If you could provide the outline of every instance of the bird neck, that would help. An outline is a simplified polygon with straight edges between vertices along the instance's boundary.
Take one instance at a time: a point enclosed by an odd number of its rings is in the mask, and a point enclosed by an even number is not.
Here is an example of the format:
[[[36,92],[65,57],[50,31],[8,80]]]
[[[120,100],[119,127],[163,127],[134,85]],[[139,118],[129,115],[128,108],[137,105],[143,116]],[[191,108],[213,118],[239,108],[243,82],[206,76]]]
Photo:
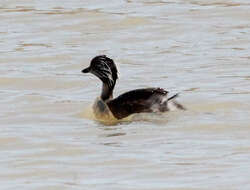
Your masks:
[[[101,97],[101,98],[105,103],[105,101],[113,99],[113,90],[115,85],[114,85],[111,87],[110,88],[107,84],[103,83]]]

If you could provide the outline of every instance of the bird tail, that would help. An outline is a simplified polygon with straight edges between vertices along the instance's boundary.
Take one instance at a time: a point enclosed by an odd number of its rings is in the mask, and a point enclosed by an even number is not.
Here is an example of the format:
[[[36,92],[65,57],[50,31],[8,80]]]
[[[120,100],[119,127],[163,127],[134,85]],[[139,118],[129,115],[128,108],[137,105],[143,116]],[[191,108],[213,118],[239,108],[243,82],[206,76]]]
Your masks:
[[[175,107],[181,110],[186,110],[186,108],[175,100],[175,98],[176,98],[180,95],[178,93],[174,95],[169,98],[168,98],[167,102],[174,106]]]
[[[178,97],[180,95],[178,93],[174,95],[169,98],[168,97],[168,101],[169,101]]]

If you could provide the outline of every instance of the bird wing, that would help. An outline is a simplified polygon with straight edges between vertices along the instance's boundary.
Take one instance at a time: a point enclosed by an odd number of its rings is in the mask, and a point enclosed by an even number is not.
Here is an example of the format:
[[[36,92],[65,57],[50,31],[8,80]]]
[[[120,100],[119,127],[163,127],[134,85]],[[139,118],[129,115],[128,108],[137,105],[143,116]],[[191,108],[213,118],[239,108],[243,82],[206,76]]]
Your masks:
[[[167,102],[167,98],[163,97],[167,97],[168,91],[165,90],[161,88],[145,88],[143,89],[138,89],[127,92],[108,102],[107,103],[111,111],[116,118],[121,119],[130,115],[134,113],[151,112],[153,112],[152,106],[156,105],[163,105],[163,103]]]

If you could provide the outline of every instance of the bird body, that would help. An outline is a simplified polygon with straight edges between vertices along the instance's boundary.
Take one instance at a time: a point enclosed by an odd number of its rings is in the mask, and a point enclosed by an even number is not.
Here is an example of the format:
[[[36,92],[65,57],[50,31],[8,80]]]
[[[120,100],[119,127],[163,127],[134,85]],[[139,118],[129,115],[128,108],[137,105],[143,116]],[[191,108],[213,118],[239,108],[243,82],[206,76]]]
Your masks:
[[[101,80],[103,84],[101,96],[94,102],[93,108],[95,116],[99,119],[103,119],[112,117],[118,119],[122,119],[136,113],[164,112],[169,111],[168,102],[172,102],[175,107],[179,109],[185,109],[182,105],[178,103],[174,100],[177,96],[177,94],[169,98],[167,96],[169,92],[161,88],[146,88],[133,90],[125,93],[113,99],[113,90],[115,86],[116,82],[118,78],[116,65],[113,60],[104,55],[100,55],[92,59],[90,66],[82,71],[84,73],[91,73],[97,76]]]

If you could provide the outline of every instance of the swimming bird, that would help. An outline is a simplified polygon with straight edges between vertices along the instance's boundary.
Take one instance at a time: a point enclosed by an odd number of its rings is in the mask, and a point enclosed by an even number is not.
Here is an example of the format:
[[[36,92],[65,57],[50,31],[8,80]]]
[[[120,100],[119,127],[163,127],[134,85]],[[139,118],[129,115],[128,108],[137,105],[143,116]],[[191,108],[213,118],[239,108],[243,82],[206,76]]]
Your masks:
[[[93,58],[90,63],[90,66],[82,70],[82,73],[90,73],[94,75],[99,78],[102,82],[102,90],[101,95],[95,102],[93,106],[95,116],[98,118],[102,118],[106,116],[111,114],[117,119],[122,119],[136,113],[162,112],[169,111],[168,103],[172,103],[176,108],[184,110],[185,108],[174,100],[178,95],[178,93],[168,98],[168,91],[161,88],[145,88],[133,90],[125,93],[113,99],[113,91],[116,84],[116,80],[118,79],[118,71],[116,66],[113,60],[105,55],[100,55]]]

